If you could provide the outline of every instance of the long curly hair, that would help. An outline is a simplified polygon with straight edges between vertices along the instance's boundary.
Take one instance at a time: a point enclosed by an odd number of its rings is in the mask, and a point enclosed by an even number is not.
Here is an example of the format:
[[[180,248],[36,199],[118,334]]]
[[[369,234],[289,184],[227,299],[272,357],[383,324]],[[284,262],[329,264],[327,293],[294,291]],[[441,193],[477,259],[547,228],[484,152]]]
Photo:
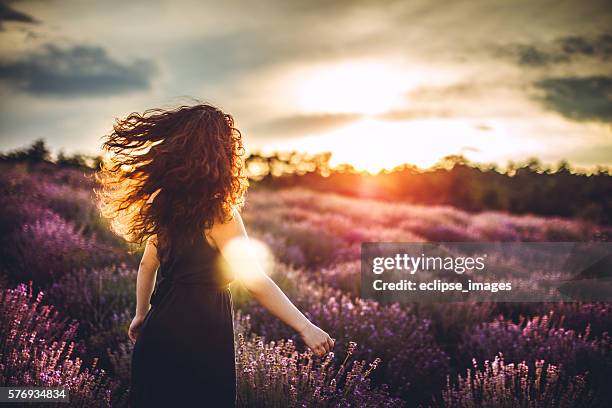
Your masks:
[[[170,253],[192,243],[216,222],[227,222],[232,218],[233,209],[241,209],[244,204],[244,197],[249,184],[244,172],[244,152],[241,133],[234,125],[234,120],[232,116],[209,104],[199,103],[192,106],[183,105],[174,109],[149,109],[141,114],[134,112],[121,120],[117,119],[112,132],[104,137],[103,148],[105,155],[95,176],[98,186],[94,189],[98,206],[103,216],[110,219],[112,230],[138,249],[150,237],[155,235],[159,259],[166,260]]]

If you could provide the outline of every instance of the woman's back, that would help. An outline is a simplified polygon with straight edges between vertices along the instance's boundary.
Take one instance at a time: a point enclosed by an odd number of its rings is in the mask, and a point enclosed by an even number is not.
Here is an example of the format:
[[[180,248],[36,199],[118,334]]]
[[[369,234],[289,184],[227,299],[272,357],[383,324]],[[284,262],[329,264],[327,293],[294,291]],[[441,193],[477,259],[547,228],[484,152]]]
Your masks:
[[[132,406],[138,407],[175,406],[210,406],[227,407],[234,406],[236,386],[235,367],[235,355],[233,339],[233,308],[229,284],[233,279],[233,275],[217,249],[210,244],[203,235],[192,244],[181,251],[175,251],[159,265],[157,286],[151,298],[151,308],[146,317],[135,345],[132,360],[132,388],[131,396]]]
[[[158,279],[157,287],[151,298],[151,304],[159,302],[163,293],[173,285],[189,285],[203,287],[218,288],[222,289],[226,287],[235,279],[235,275],[217,248],[210,244],[203,233],[189,246],[180,250],[171,251],[167,259],[161,262],[157,273]]]

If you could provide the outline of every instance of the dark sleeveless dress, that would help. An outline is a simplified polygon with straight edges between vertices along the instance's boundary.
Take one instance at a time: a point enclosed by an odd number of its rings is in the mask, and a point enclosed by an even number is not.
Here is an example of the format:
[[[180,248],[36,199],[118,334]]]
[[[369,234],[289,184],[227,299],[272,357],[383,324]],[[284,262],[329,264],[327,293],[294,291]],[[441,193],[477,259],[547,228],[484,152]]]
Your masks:
[[[132,408],[151,407],[234,407],[236,402],[236,384],[233,318],[233,307],[229,284],[234,278],[218,250],[209,244],[203,235],[193,246],[180,254],[170,256],[168,260],[160,264],[156,288],[151,297],[151,307],[140,329],[132,354],[130,404]]]

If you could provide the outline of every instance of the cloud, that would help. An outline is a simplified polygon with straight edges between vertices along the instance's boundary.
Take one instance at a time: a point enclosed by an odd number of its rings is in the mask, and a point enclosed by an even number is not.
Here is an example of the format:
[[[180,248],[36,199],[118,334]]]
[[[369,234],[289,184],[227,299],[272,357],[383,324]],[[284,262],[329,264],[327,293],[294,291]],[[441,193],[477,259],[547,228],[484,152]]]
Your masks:
[[[556,111],[568,118],[578,121],[589,121],[612,122],[612,77],[603,76],[585,77],[549,78],[535,82],[535,86],[545,92],[540,101],[548,108]]]
[[[487,79],[481,78],[453,83],[446,85],[421,86],[409,91],[406,95],[407,107],[394,109],[377,115],[379,119],[391,121],[403,121],[415,119],[438,118],[447,118],[470,115],[475,105],[483,113],[482,102],[483,98],[493,98],[494,93],[499,92],[499,84],[493,83]]]
[[[564,63],[570,61],[570,56],[557,52],[549,52],[532,45],[515,45],[513,52],[517,59],[518,65],[529,66],[546,66],[555,63]]]
[[[612,165],[612,144],[608,143],[595,142],[593,143],[583,143],[567,148],[560,149],[560,151],[554,152],[550,152],[548,156],[544,154],[540,157],[545,161],[550,161],[552,162],[560,160],[562,158],[568,160],[573,164],[589,166],[597,165],[601,165],[605,166]]]
[[[561,47],[564,53],[568,55],[582,55],[598,57],[605,61],[609,59],[612,55],[612,34],[605,33],[595,38],[588,38],[577,36],[573,36],[562,38],[559,41]]]
[[[283,117],[279,118],[257,125],[253,128],[254,132],[266,136],[281,136],[285,137],[300,136],[309,134],[326,132],[355,121],[362,116],[358,114],[306,114]]]
[[[608,61],[612,55],[612,34],[604,33],[597,36],[570,36],[560,37],[550,43],[534,44],[512,44],[501,47],[495,51],[497,55],[509,57],[513,59],[520,65],[534,67],[544,67],[552,64],[565,63],[569,63],[577,57],[587,57],[602,61]]]
[[[12,2],[5,0],[0,0],[0,32],[2,29],[2,23],[6,22],[10,22],[33,23],[38,23],[38,21],[31,16],[22,12],[15,10],[8,4]]]
[[[44,44],[41,50],[9,60],[0,60],[0,79],[6,82],[11,86],[31,94],[69,97],[86,95],[91,96],[99,96],[124,93],[139,90],[150,89],[152,78],[156,72],[156,65],[150,60],[136,60],[129,65],[112,59],[103,47],[86,45],[77,45],[63,48],[53,44]]]
[[[454,114],[449,108],[434,108],[430,109],[418,108],[412,109],[401,109],[393,110],[377,115],[378,118],[389,121],[401,121],[426,118],[445,118],[454,116]]]

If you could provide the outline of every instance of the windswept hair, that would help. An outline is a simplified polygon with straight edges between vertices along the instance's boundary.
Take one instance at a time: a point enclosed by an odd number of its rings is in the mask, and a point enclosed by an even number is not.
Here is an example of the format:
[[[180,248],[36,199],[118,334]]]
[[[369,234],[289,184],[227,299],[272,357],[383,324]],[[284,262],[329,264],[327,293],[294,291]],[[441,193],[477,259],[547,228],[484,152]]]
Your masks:
[[[149,109],[142,114],[133,112],[124,119],[116,121],[110,134],[105,136],[103,146],[106,156],[95,176],[99,186],[95,188],[99,208],[103,216],[111,220],[111,229],[130,243],[139,247],[150,237],[156,234],[159,259],[166,259],[171,251],[192,243],[216,222],[227,222],[233,217],[233,208],[240,209],[244,204],[244,195],[249,184],[244,172],[244,150],[240,131],[234,127],[234,118],[211,105],[200,103],[193,106],[181,106],[173,110]]]

